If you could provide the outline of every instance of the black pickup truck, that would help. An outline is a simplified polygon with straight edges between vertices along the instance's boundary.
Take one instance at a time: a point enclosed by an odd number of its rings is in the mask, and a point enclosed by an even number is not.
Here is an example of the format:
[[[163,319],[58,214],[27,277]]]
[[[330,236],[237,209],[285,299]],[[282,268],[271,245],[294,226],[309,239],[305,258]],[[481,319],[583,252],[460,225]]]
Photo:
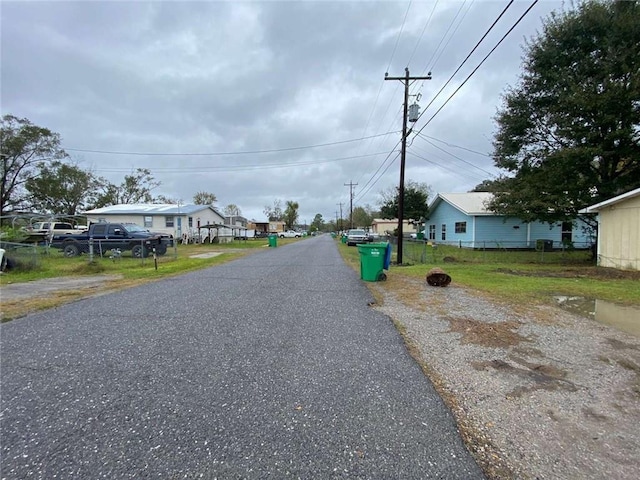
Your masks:
[[[77,234],[53,235],[50,243],[50,247],[61,249],[66,257],[70,257],[89,252],[89,245],[92,240],[94,253],[99,255],[109,250],[130,251],[133,257],[140,258],[148,256],[155,249],[157,254],[162,255],[166,253],[168,247],[172,245],[173,241],[172,237],[168,235],[150,232],[135,224],[123,223],[96,223],[89,226],[88,231]]]

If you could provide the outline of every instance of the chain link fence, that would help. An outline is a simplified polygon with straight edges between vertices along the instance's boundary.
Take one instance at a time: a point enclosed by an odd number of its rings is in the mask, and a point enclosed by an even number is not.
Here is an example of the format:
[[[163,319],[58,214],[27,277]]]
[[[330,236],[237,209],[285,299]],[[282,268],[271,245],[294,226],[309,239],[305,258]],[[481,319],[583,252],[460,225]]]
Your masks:
[[[497,242],[499,241],[440,243],[428,240],[420,240],[404,238],[403,243],[403,263],[416,264],[427,264],[454,261],[477,263],[505,263],[518,262],[531,263],[582,264],[591,262],[595,264],[595,245],[589,242],[580,243],[576,242],[556,242],[549,240],[540,239],[528,242]],[[380,237],[380,241],[388,241],[394,245],[394,253],[397,252],[398,237]]]

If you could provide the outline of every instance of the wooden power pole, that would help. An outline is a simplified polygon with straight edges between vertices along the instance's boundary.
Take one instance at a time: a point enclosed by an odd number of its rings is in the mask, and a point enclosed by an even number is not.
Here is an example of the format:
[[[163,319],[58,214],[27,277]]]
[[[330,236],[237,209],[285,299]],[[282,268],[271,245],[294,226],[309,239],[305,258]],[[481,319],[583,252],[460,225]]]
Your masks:
[[[432,78],[430,74],[427,76],[410,77],[408,66],[405,70],[405,76],[401,77],[390,77],[385,73],[385,80],[398,80],[403,82],[405,88],[404,93],[404,105],[403,124],[402,137],[401,158],[398,205],[398,227],[397,264],[402,265],[403,249],[403,233],[404,211],[404,175],[406,159],[406,138],[411,131],[407,132],[408,105],[409,95],[409,86],[411,81],[418,80],[429,80]]]

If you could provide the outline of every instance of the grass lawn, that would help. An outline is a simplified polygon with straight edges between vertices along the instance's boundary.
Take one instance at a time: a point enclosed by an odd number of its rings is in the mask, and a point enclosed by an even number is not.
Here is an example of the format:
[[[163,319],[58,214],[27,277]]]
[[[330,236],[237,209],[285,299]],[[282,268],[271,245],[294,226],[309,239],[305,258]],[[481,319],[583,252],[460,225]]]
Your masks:
[[[392,263],[388,274],[425,279],[429,270],[435,267],[441,268],[452,277],[453,283],[481,291],[497,299],[521,304],[535,302],[552,304],[555,295],[577,296],[600,299],[622,304],[640,306],[640,272],[619,270],[594,266],[586,251],[549,252],[491,251],[484,252],[445,246],[434,248],[416,242],[403,245],[403,266],[395,265],[395,246],[392,258]],[[354,268],[359,269],[359,256],[357,248],[339,244],[342,255]],[[427,263],[410,264],[410,258],[419,258]],[[424,255],[418,256],[418,250]]]

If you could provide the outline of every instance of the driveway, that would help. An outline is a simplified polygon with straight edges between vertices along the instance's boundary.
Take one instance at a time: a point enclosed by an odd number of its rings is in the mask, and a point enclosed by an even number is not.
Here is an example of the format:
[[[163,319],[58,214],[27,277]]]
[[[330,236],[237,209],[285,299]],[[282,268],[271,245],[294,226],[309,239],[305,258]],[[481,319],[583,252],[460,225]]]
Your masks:
[[[484,477],[461,441],[453,417],[409,354],[389,318],[367,306],[373,299],[356,272],[344,264],[333,241],[326,235],[250,255],[220,266],[86,300],[18,319],[0,326],[2,371],[1,430],[2,478],[139,478],[421,478],[473,479]]]

